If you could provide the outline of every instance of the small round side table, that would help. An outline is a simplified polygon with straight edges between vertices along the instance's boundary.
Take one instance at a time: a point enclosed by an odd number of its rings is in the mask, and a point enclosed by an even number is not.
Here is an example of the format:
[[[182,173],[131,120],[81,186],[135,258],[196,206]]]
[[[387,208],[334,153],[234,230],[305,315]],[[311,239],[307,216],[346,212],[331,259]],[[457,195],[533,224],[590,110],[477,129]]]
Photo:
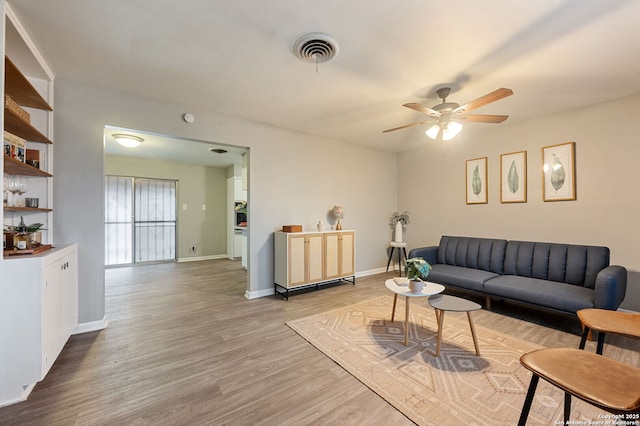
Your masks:
[[[443,294],[440,294],[429,297],[429,304],[435,309],[436,317],[438,324],[438,330],[436,350],[436,356],[439,356],[441,343],[444,317],[445,311],[460,312],[466,312],[468,319],[472,337],[476,353],[479,357],[480,353],[473,322],[471,316],[471,311],[480,310],[481,306],[475,302],[458,297]]]

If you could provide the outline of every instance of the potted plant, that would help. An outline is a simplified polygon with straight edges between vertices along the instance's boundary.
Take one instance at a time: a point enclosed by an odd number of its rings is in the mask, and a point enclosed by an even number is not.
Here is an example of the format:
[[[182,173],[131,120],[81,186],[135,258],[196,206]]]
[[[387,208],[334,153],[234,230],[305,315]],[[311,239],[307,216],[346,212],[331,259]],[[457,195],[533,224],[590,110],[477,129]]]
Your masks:
[[[395,230],[394,237],[395,242],[403,242],[403,234],[405,226],[410,223],[409,213],[407,210],[402,213],[394,212],[390,217],[389,224],[391,229]]]
[[[44,230],[43,226],[45,225],[41,223],[32,223],[34,224],[27,225],[27,232],[30,236],[31,244],[33,246],[38,246],[41,244],[42,240],[41,234],[40,230]]]
[[[4,225],[4,233],[10,235],[5,237],[5,241],[8,249],[10,244],[10,242],[13,247],[13,236],[19,232],[24,228],[24,230],[29,236],[29,246],[37,246],[41,244],[41,230],[45,230],[43,229],[44,224],[40,223],[34,223],[27,226],[24,221],[22,215],[19,225],[15,226],[9,225]]]
[[[430,264],[421,257],[413,257],[415,258],[408,259],[406,263],[406,277],[410,280],[409,285],[409,289],[413,292],[418,293],[422,291],[424,285],[423,280],[427,278],[432,268]]]

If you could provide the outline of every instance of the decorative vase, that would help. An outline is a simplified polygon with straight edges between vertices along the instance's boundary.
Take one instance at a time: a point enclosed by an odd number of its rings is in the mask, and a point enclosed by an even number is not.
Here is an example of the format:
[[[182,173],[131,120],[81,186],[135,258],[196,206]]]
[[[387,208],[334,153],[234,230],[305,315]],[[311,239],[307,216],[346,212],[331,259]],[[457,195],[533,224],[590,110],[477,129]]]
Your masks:
[[[40,231],[35,231],[37,232],[30,233],[30,235],[31,245],[34,247],[41,245],[42,237],[42,235]]]
[[[336,228],[334,229],[338,230],[342,230],[342,226],[339,218],[337,221]]]
[[[317,223],[317,229],[319,232],[323,232],[325,228],[325,225],[323,221],[322,220]]]
[[[409,290],[414,293],[419,293],[423,291],[424,285],[423,281],[420,281],[410,280],[409,285]]]
[[[397,222],[395,226],[395,230],[394,241],[397,242],[402,242],[403,240],[403,229],[402,224],[401,222]]]

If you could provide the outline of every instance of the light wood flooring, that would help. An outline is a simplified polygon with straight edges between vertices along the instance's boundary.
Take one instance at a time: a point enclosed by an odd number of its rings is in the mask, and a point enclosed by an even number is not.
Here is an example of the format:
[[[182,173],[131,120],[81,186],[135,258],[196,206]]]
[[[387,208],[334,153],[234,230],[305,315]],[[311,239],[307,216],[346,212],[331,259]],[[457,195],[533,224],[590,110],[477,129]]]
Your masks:
[[[396,274],[390,273],[357,279],[355,286],[345,283],[293,295],[286,301],[277,296],[248,300],[244,297],[246,275],[239,262],[224,260],[176,263],[110,269],[106,271],[106,309],[110,327],[101,331],[72,336],[46,378],[36,386],[28,400],[0,409],[0,425],[409,425],[413,423],[287,327],[287,321],[382,295],[392,297],[382,283]],[[580,328],[576,319],[494,301],[491,312],[483,310],[474,313],[475,322],[541,345],[578,347]],[[612,337],[605,346],[605,355],[638,366],[640,342]],[[591,341],[587,349],[594,351],[595,344]]]

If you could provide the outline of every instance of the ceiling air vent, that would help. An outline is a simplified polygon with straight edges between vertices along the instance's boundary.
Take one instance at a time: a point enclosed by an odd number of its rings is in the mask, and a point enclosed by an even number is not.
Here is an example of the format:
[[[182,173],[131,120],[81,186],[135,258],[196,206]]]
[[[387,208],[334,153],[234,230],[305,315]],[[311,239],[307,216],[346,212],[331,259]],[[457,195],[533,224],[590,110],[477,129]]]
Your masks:
[[[338,43],[335,39],[328,35],[323,33],[310,33],[300,37],[294,44],[294,52],[301,60],[318,64],[329,61],[337,55],[339,51]]]

